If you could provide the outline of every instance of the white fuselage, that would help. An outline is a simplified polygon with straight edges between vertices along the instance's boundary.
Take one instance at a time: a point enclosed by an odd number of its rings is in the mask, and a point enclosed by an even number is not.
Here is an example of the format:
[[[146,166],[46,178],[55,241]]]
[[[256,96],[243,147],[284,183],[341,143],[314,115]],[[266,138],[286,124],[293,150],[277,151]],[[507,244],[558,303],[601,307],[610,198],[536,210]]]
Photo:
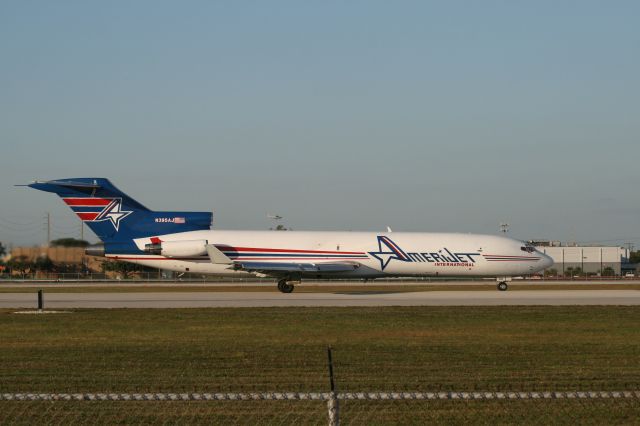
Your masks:
[[[211,230],[207,231],[196,231],[156,236],[163,242],[180,241],[204,241],[208,244],[213,244],[235,262],[250,261],[281,263],[351,263],[359,265],[356,269],[347,272],[315,273],[309,276],[320,278],[370,278],[394,276],[476,276],[499,277],[516,276],[535,273],[552,265],[550,258],[519,241],[501,236],[454,233],[405,233],[277,231],[237,231]],[[109,257],[167,270],[220,275],[246,275],[248,272],[235,270],[229,264],[213,263],[204,251],[196,255],[184,256],[169,256],[146,254],[127,255],[107,254]],[[141,238],[134,241],[140,250],[144,250],[145,245],[153,242],[151,238]]]

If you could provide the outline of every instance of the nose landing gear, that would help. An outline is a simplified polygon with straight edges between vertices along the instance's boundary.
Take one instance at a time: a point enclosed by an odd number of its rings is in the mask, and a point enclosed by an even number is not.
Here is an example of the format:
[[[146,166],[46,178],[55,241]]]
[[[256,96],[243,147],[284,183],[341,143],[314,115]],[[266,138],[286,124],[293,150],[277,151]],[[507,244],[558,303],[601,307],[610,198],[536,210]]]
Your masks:
[[[508,287],[508,282],[512,281],[512,277],[506,276],[508,277],[503,276],[502,277],[498,277],[496,278],[497,284],[497,290],[502,291],[507,291]]]
[[[283,293],[289,293],[293,292],[294,288],[294,285],[290,283],[285,279],[281,279],[280,281],[279,279],[277,286],[279,291]]]

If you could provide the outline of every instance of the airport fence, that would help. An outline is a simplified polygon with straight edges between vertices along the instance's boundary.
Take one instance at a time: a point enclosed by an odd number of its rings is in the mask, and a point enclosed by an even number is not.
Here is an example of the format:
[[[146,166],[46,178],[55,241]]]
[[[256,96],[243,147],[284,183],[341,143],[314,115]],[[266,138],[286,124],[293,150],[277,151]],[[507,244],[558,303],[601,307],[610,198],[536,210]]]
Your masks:
[[[309,377],[276,377],[281,365],[264,366],[264,373],[259,377],[239,377],[225,382],[221,388],[243,390],[211,392],[203,388],[193,392],[175,385],[180,379],[168,380],[158,387],[171,386],[176,391],[78,392],[3,392],[0,386],[0,424],[297,424],[361,425],[382,424],[576,424],[635,424],[640,418],[640,389],[636,390],[638,377],[624,378],[602,373],[598,379],[579,377],[565,377],[561,374],[549,380],[532,377],[525,381],[503,378],[499,381],[487,381],[469,386],[469,390],[451,391],[447,382],[431,383],[422,376],[428,369],[413,363],[406,365],[391,365],[388,372],[375,363],[364,370],[350,364],[353,360],[335,366],[338,380],[333,376],[334,368],[330,348],[326,365],[322,366],[317,358],[301,368],[313,370]],[[325,391],[269,391],[263,389],[278,382],[283,386],[306,388],[313,386],[320,388],[319,380],[325,382]],[[406,372],[397,371],[410,365],[415,369],[416,377],[401,384],[393,384],[393,376],[409,377]],[[427,386],[434,390],[409,391],[409,389]],[[387,391],[355,390],[368,389],[374,386]],[[436,380],[446,377],[435,372]],[[484,392],[478,388],[493,389]],[[542,386],[551,386],[541,391]]]
[[[383,392],[367,393],[274,393],[116,394],[0,394],[1,419],[4,424],[170,424],[176,423],[197,424],[359,424],[426,424],[430,423],[463,424],[572,424],[577,422],[585,424],[636,424],[639,417],[640,392],[452,392],[430,393]]]
[[[76,282],[87,283],[131,283],[144,282],[167,283],[218,283],[259,284],[274,283],[276,279],[247,276],[239,277],[230,276],[226,277],[198,274],[187,274],[163,275],[156,272],[138,272],[127,275],[119,275],[100,273],[62,273],[48,272],[20,273],[9,271],[0,274],[0,282],[47,282],[72,283]],[[468,277],[392,277],[366,280],[361,279],[335,278],[326,281],[338,283],[414,283],[435,284],[451,282],[494,283],[496,278]],[[617,275],[604,277],[592,276],[568,277],[544,277],[540,276],[526,277],[518,277],[513,280],[514,284],[520,281],[541,282],[547,281],[556,282],[577,283],[587,281],[618,281],[623,282],[638,279],[638,277],[626,277]]]
[[[133,284],[142,282],[146,283],[213,284],[219,283],[244,284],[275,284],[276,278],[245,276],[240,277],[230,276],[225,277],[221,276],[196,274],[168,276],[161,276],[156,273],[145,273],[133,274],[127,277],[110,274],[96,273],[83,274],[79,273],[50,273],[0,274],[0,282],[25,283],[39,282],[44,283],[129,283]],[[472,278],[409,277],[395,277],[371,280],[340,278],[333,278],[329,280],[303,280],[307,282],[315,281],[337,283],[361,283],[365,284],[386,283],[416,283],[433,284],[463,281],[480,283],[485,282],[494,283],[496,279],[476,278]]]
[[[0,424],[328,424],[332,400],[342,424],[638,424],[640,413],[640,314],[635,306],[589,306],[439,307],[422,307],[191,309],[79,309],[47,315],[14,315],[12,310],[0,310]],[[326,345],[334,345],[330,364]],[[333,385],[329,365],[333,365]]]

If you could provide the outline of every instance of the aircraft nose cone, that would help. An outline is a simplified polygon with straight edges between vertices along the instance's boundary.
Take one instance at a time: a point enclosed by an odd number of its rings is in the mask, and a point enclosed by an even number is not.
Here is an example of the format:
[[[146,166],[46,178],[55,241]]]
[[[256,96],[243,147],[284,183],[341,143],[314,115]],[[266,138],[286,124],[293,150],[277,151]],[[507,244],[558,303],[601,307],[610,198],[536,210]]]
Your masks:
[[[544,269],[551,267],[554,263],[553,259],[549,256],[545,254],[542,254],[542,265]]]

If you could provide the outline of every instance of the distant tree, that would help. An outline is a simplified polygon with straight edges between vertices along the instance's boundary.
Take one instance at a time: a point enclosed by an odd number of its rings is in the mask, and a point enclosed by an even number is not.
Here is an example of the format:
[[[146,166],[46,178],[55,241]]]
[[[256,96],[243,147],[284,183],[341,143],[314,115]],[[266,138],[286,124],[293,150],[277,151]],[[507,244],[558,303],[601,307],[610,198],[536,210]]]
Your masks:
[[[19,256],[12,258],[7,262],[7,266],[13,271],[18,271],[23,275],[27,273],[27,271],[31,271],[34,267],[34,262],[30,261],[27,256]]]
[[[550,277],[554,277],[558,275],[558,271],[556,269],[552,268],[545,270],[545,276]]]
[[[72,238],[60,238],[62,239],[57,239],[50,242],[50,246],[55,247],[85,247],[89,245],[88,241]]]
[[[2,259],[6,254],[6,249],[2,243],[1,241],[0,244],[0,265],[4,264],[3,263]]]
[[[119,261],[103,261],[101,264],[101,268],[103,273],[110,272],[115,272],[121,274],[123,279],[127,279],[135,272],[140,270],[139,266],[129,262]]]
[[[42,256],[44,257],[38,257],[33,263],[33,267],[36,271],[45,272],[51,272],[55,270],[56,269],[54,264],[52,260],[47,256]]]
[[[83,270],[83,265],[70,263],[61,263],[56,265],[56,271],[62,273],[75,273],[82,272]]]
[[[270,228],[270,230],[281,231],[285,231],[292,230],[291,228],[287,228],[283,225],[282,224],[278,224],[275,228]]]
[[[630,252],[629,261],[631,263],[640,263],[640,250],[638,251],[636,251]]]
[[[606,267],[602,269],[602,276],[614,276],[615,274],[615,272],[613,268],[609,266]]]
[[[566,270],[565,275],[566,277],[570,277],[579,276],[583,274],[582,268],[580,267],[567,267]]]

